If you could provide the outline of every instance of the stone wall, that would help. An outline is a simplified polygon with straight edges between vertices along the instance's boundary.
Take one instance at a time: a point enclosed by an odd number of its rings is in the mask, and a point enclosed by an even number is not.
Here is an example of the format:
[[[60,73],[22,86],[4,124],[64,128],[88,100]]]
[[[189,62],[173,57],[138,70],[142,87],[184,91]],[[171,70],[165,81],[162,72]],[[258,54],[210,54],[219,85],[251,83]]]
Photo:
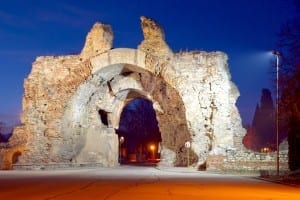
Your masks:
[[[22,126],[18,127],[14,132],[15,138],[19,135],[25,136],[25,141],[19,145],[21,154],[17,162],[18,165],[81,164],[91,163],[106,166],[118,166],[118,137],[115,131],[119,125],[120,115],[125,105],[133,99],[139,97],[145,98],[153,102],[159,128],[162,137],[161,150],[161,165],[183,166],[187,164],[187,149],[183,146],[186,141],[191,141],[190,163],[195,167],[211,162],[210,155],[223,156],[231,149],[237,148],[245,132],[241,125],[241,119],[235,104],[239,94],[238,90],[231,80],[226,54],[222,52],[211,52],[199,51],[174,53],[168,46],[164,39],[164,33],[160,26],[153,20],[142,17],[141,22],[144,38],[137,49],[116,48],[112,49],[113,34],[110,26],[96,23],[88,34],[84,48],[80,55],[52,56],[38,57],[32,66],[32,71],[24,82],[25,90],[23,100]],[[107,114],[107,123],[100,120],[99,110]],[[12,156],[4,153],[8,161],[12,161]]]
[[[28,77],[24,82],[24,86],[23,109],[21,121],[23,125],[22,127],[26,132],[28,136],[25,150],[20,158],[20,162],[28,162],[29,160],[33,163],[47,162],[56,162],[50,156],[53,147],[56,140],[62,140],[60,128],[61,128],[61,118],[67,105],[69,98],[78,86],[91,72],[88,62],[86,63],[78,56],[62,56],[54,57],[51,56],[47,57],[38,57],[34,63],[33,62],[32,70]]]
[[[224,155],[221,154],[217,155],[209,155],[206,161],[207,163],[207,170],[214,171],[226,171],[230,172],[237,171],[245,171],[243,172],[250,171],[256,172],[263,171],[271,171],[276,172],[277,152],[267,153],[261,153],[250,151],[240,151],[230,150]],[[281,151],[279,154],[279,160],[280,172],[285,173],[289,171],[288,162],[288,153],[285,151]]]
[[[235,149],[229,149],[223,154],[215,154],[211,153],[206,160],[207,164],[207,169],[211,171],[223,171],[233,172],[231,171],[248,172],[250,171],[255,172],[261,172],[265,174],[261,174],[266,176],[265,172],[276,174],[277,166],[277,152],[269,152],[265,153],[255,152],[251,150],[241,149],[233,148]],[[279,157],[279,168],[280,174],[284,174],[289,171],[288,160],[288,145],[286,140],[280,144],[279,148],[280,150],[278,155]]]
[[[191,136],[192,148],[195,152],[198,152],[198,163],[199,165],[204,163],[208,154],[211,152],[224,153],[226,149],[234,147],[234,137],[239,135],[240,139],[244,134],[244,130],[241,125],[241,119],[238,111],[235,105],[239,93],[236,87],[230,80],[231,79],[227,64],[227,55],[221,52],[185,52],[176,54],[170,67],[166,68],[165,73],[167,74],[166,79],[170,81],[178,91],[184,103],[186,111],[186,118],[188,119],[189,131]]]

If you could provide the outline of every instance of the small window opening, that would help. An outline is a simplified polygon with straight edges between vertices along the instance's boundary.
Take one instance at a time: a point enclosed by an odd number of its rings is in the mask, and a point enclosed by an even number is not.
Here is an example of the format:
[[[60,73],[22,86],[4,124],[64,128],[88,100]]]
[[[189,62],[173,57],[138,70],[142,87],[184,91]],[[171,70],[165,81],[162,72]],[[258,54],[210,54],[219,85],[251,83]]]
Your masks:
[[[100,109],[99,112],[99,116],[100,114],[101,121],[104,125],[108,126],[108,122],[107,113],[105,110]]]

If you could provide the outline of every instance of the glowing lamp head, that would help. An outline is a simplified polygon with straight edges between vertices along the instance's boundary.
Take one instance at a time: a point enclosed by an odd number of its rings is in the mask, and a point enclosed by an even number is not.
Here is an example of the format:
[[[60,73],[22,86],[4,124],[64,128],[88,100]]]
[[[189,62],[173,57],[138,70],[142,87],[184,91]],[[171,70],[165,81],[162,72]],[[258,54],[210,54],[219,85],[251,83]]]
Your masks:
[[[273,55],[280,56],[280,52],[273,50],[272,53]]]
[[[119,139],[120,144],[124,143],[125,139],[122,135]]]
[[[153,150],[151,151],[155,150],[155,145],[150,145],[150,150]]]

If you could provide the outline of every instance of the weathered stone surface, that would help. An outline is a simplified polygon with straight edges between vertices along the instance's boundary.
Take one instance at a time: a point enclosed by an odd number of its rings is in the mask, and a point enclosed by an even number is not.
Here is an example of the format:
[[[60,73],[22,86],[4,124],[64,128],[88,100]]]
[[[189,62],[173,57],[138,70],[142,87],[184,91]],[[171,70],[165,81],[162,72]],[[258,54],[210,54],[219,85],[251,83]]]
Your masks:
[[[277,152],[264,153],[260,153],[248,150],[249,151],[233,150],[229,150],[224,154],[212,154],[207,157],[208,167],[207,165],[208,170],[215,171],[248,171],[259,172],[264,170],[269,171],[274,171],[275,173],[277,167],[276,162],[277,156]],[[288,152],[284,150],[279,152],[279,166],[280,174],[284,174],[289,171],[288,162]]]
[[[221,52],[189,52],[173,53],[165,42],[163,30],[155,21],[142,17],[142,27],[144,35],[144,39],[137,49],[111,48],[113,33],[108,25],[96,24],[88,34],[85,45],[80,55],[49,57],[38,57],[33,64],[31,73],[24,82],[25,90],[23,100],[22,126],[13,135],[26,135],[26,142],[22,143],[23,147],[17,164],[29,164],[74,163],[96,163],[102,166],[118,166],[118,138],[115,132],[119,125],[121,112],[126,104],[135,98],[140,97],[148,99],[153,102],[162,139],[161,146],[161,165],[168,165],[185,166],[187,162],[187,149],[183,146],[186,141],[191,141],[190,158],[190,164],[196,167],[205,163],[209,155],[225,155],[227,150],[235,148],[237,144],[241,144],[240,139],[244,134],[239,113],[235,105],[239,92],[232,82],[227,64],[227,55]],[[101,121],[98,110],[107,113],[107,123]]]
[[[88,34],[86,38],[85,44],[81,52],[80,56],[85,59],[87,59],[98,54],[100,54],[111,49],[112,48],[113,34],[112,30],[110,25],[108,25],[100,23],[95,23],[93,27],[89,33]]]
[[[163,29],[158,25],[158,23],[151,19],[145,17],[141,17],[141,24],[144,37],[144,39],[138,48],[148,54],[150,54],[153,56],[163,57],[166,56],[171,56],[172,52],[168,46],[165,41],[165,37]]]
[[[12,164],[17,162],[19,158],[19,157],[24,150],[25,144],[28,138],[27,139],[27,135],[21,127],[17,127],[14,131],[15,135],[14,133],[10,139],[9,138],[9,143],[0,143],[0,169],[8,170],[12,169]]]

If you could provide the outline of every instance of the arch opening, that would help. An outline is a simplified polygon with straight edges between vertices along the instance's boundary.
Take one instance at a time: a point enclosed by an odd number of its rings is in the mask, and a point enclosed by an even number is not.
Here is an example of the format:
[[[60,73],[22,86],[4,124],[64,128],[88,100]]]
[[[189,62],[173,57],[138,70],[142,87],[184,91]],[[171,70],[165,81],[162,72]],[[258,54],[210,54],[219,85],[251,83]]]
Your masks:
[[[65,149],[66,156],[60,158],[78,163],[100,163],[104,166],[115,166],[119,164],[120,137],[117,131],[121,130],[120,125],[121,115],[125,107],[138,97],[149,101],[153,110],[159,132],[160,140],[154,140],[152,148],[149,140],[149,145],[144,145],[145,151],[148,151],[142,159],[136,155],[132,155],[135,161],[148,160],[160,158],[159,165],[174,166],[187,166],[187,155],[184,146],[184,142],[188,140],[191,141],[191,137],[186,118],[186,113],[184,104],[179,94],[162,76],[158,76],[143,68],[132,64],[119,63],[117,64],[111,64],[94,71],[92,75],[84,82],[79,86],[68,104],[69,106],[64,113],[62,130],[63,136],[65,141],[72,141],[66,146],[64,142],[59,143],[59,147],[52,153],[57,157],[63,155],[57,150]],[[190,155],[190,164],[197,163],[198,158],[192,149]],[[124,146],[127,140],[126,137],[122,146]],[[150,157],[152,153],[156,156]]]
[[[117,131],[118,136],[119,140],[119,164],[131,164],[146,165],[155,164],[160,161],[160,152],[161,134],[159,130],[158,123],[154,109],[151,101],[142,97],[138,97],[129,101],[127,105],[123,109],[120,118],[119,127]]]

